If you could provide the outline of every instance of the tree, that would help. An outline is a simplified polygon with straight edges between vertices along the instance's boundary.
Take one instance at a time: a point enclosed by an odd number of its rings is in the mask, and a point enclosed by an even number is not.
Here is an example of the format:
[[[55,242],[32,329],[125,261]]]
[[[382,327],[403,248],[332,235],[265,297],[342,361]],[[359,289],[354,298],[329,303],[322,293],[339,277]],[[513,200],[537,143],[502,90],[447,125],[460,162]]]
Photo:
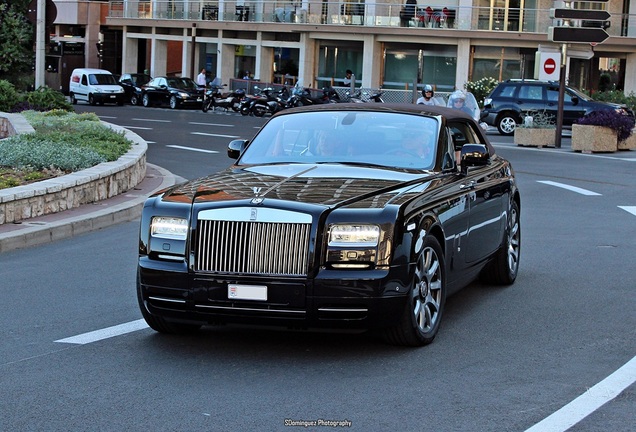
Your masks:
[[[19,83],[25,81],[25,79],[32,80],[33,50],[33,25],[27,20],[28,0],[0,0],[0,59],[0,79],[5,79],[20,86]]]

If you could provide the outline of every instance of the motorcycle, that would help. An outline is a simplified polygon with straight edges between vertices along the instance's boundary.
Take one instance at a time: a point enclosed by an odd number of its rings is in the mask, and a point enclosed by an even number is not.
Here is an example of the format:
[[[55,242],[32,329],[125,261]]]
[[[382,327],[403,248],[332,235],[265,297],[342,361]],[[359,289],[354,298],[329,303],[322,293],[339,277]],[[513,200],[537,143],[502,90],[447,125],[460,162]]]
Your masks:
[[[384,103],[382,96],[384,93],[383,91],[379,90],[371,94],[367,92],[363,92],[359,90],[355,91],[357,92],[351,93],[348,90],[346,93],[348,100],[348,102],[357,103],[364,103],[371,102],[380,103]]]
[[[245,96],[245,91],[242,89],[238,89],[226,94],[222,94],[220,90],[222,88],[217,85],[211,85],[209,89],[205,93],[202,107],[202,111],[206,112],[211,109],[214,110],[216,107],[223,108],[227,111],[231,109],[235,112],[239,111],[241,99]],[[223,87],[228,86],[225,83]]]
[[[255,87],[255,89],[258,93],[256,98],[251,103],[249,110],[250,113],[257,117],[262,117],[267,113],[273,114],[283,109],[287,108],[287,100],[284,98],[287,92],[286,87],[274,93],[274,89],[270,87],[262,89]]]
[[[328,103],[330,102],[329,91],[325,88],[321,97],[312,97],[310,90],[308,88],[304,88],[297,85],[293,88],[292,94],[287,101],[287,105],[290,107],[294,107],[312,105]],[[337,93],[332,89],[335,94],[337,97]]]

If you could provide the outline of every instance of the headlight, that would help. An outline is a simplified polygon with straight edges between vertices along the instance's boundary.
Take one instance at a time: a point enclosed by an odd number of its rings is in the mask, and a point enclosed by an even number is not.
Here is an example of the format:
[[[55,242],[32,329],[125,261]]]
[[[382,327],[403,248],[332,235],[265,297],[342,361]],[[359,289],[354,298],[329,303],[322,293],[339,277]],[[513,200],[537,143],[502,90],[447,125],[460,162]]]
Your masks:
[[[188,224],[187,220],[182,218],[168,217],[153,217],[151,224],[151,236],[169,239],[185,240],[187,236]]]
[[[181,98],[185,99],[189,97],[189,94],[184,92],[180,92],[178,93]]]
[[[338,224],[332,226],[329,233],[329,246],[346,247],[374,247],[378,245],[380,233],[380,227],[377,225],[353,224]]]

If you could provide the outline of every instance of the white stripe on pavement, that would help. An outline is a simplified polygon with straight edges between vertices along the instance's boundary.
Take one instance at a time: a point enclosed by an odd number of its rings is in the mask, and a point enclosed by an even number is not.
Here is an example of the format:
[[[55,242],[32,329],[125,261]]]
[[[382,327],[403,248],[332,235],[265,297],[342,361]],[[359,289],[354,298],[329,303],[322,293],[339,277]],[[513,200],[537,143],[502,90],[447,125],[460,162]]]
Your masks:
[[[625,389],[636,382],[636,357],[633,357],[630,361],[602,381],[586,391],[586,392],[562,408],[525,431],[526,432],[564,432],[576,424],[608,402],[615,398]]]
[[[192,151],[207,153],[220,153],[217,151],[209,150],[194,148],[176,145],[167,145],[167,147],[175,148],[180,149]]]
[[[210,136],[226,138],[238,138],[238,136],[232,135],[215,134],[211,133],[195,132],[191,132],[191,134],[198,135],[206,136]]]
[[[171,123],[173,121],[169,120],[153,119],[152,119],[132,118],[132,120],[138,121],[153,122]]]
[[[589,196],[600,196],[601,194],[584,189],[569,185],[561,183],[550,181],[537,181],[540,183],[547,184],[545,185],[550,185],[568,190],[584,195]]]
[[[636,206],[617,206],[620,208],[634,215],[636,215]]]
[[[120,126],[127,129],[131,129],[148,130],[152,130],[152,128],[136,126]]]
[[[144,319],[134,321],[98,330],[78,335],[54,341],[61,343],[78,344],[82,345],[121,335],[147,328],[149,328]]]
[[[223,127],[235,127],[234,125],[224,124],[209,123],[197,122],[189,122],[189,124],[196,125],[214,126]]]

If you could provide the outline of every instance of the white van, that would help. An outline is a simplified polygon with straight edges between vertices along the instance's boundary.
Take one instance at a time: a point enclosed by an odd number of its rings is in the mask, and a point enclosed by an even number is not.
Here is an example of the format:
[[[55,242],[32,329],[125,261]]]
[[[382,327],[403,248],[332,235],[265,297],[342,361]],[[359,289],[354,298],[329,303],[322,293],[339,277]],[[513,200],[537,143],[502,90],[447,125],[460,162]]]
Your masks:
[[[117,105],[123,105],[125,97],[124,89],[119,85],[114,77],[108,70],[96,69],[79,68],[72,71],[69,86],[69,95],[72,103],[75,104],[80,100],[88,102],[91,105],[109,103],[117,103]]]

